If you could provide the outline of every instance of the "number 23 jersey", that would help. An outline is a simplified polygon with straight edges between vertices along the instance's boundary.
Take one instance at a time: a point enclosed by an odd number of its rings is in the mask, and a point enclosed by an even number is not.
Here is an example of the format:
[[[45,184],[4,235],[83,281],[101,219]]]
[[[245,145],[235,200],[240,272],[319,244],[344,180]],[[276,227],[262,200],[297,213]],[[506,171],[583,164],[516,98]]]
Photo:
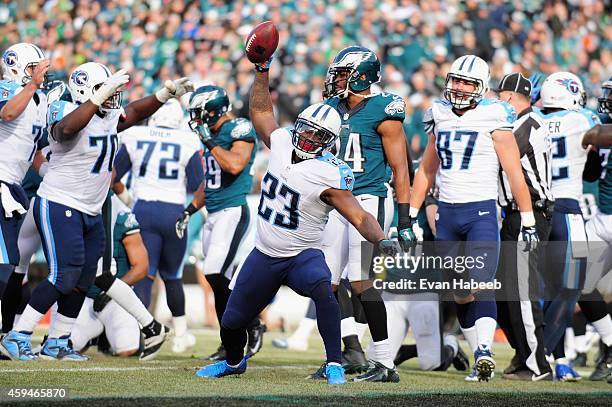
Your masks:
[[[51,201],[65,205],[87,214],[94,216],[100,213],[110,187],[113,159],[117,151],[117,126],[124,109],[112,110],[103,117],[95,114],[86,126],[72,140],[61,142],[56,141],[51,135],[53,125],[78,107],[76,104],[63,101],[57,101],[50,104],[48,112],[49,134],[48,140],[50,146],[49,169],[38,190],[38,195]]]
[[[455,114],[450,103],[444,100],[436,100],[424,116],[423,120],[427,131],[433,130],[435,137],[435,147],[440,160],[439,175],[440,188],[439,201],[447,203],[463,203],[496,200],[498,195],[498,178],[499,164],[491,134],[496,130],[511,131],[516,117],[515,109],[508,104],[495,99],[483,99],[476,107],[467,111],[461,117]]]
[[[270,137],[270,153],[267,171],[261,182],[261,195],[258,210],[258,220],[255,241],[256,248],[264,254],[274,257],[292,257],[309,248],[320,248],[322,237],[327,221],[329,212],[334,208],[321,200],[320,196],[323,191],[332,188],[352,191],[354,180],[352,171],[347,164],[326,152],[320,157],[292,164],[293,149],[291,132],[284,127],[274,131]]]

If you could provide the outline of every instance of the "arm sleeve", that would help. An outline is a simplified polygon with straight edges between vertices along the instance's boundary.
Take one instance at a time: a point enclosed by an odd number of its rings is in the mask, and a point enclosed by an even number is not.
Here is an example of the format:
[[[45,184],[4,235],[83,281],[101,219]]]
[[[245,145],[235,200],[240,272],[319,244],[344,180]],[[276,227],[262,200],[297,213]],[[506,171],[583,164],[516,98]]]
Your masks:
[[[191,157],[188,162],[185,168],[186,177],[187,185],[187,191],[191,193],[195,192],[204,179],[204,174],[202,162],[202,158],[200,154],[200,151],[196,151]]]
[[[131,160],[129,155],[125,144],[123,144],[118,151],[114,161],[114,166],[116,173],[115,179],[119,180],[131,169],[132,165]]]

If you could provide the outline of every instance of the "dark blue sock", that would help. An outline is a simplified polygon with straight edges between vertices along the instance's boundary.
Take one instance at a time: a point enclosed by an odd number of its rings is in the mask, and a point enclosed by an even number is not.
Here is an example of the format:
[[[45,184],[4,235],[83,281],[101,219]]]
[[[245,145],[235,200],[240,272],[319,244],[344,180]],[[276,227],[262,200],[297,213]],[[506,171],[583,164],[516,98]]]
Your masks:
[[[3,295],[8,283],[9,279],[13,273],[15,266],[8,264],[0,264],[0,297],[1,299]]]
[[[61,294],[46,278],[39,283],[33,291],[31,297],[29,304],[34,309],[41,314],[45,314],[56,301],[60,298]]]
[[[340,320],[340,311],[338,303],[332,291],[331,284],[327,282],[318,285],[311,293],[311,297],[315,303],[318,329],[323,340],[326,352],[327,362],[341,363],[341,343]]]
[[[85,297],[85,293],[78,290],[74,290],[69,293],[61,296],[58,300],[58,313],[65,316],[69,318],[77,318],[84,301]]]
[[[167,303],[173,317],[179,317],[185,315],[185,298],[181,279],[174,280],[165,280],[164,282],[166,290]]]
[[[151,295],[153,280],[147,276],[143,279],[134,285],[134,290],[136,294],[147,309],[151,302]]]
[[[483,291],[475,294],[475,300],[472,304],[474,318],[474,322],[480,318],[489,317],[497,320],[497,306],[494,293],[490,291]]]
[[[474,310],[472,306],[472,302],[464,304],[456,304],[457,310],[457,318],[461,328],[467,329],[473,327],[475,323]]]

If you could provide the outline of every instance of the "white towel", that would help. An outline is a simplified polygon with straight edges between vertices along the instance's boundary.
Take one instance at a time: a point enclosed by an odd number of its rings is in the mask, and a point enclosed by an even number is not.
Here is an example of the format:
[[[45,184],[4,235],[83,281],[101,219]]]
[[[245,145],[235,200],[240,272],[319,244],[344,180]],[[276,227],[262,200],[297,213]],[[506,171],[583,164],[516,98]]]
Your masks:
[[[26,209],[18,202],[14,199],[8,187],[5,183],[0,183],[0,198],[3,209],[7,218],[13,218],[13,212],[16,211],[21,215],[27,213]]]

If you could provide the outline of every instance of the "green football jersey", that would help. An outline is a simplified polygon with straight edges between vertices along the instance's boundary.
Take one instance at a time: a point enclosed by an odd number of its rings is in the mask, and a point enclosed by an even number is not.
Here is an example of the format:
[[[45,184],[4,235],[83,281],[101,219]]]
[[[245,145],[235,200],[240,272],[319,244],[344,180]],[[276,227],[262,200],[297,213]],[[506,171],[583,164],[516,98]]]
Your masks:
[[[39,186],[42,181],[42,177],[35,171],[31,168],[29,168],[26,173],[25,177],[22,181],[22,186],[29,200],[35,196]],[[47,134],[47,129],[43,129],[40,138],[37,142],[37,149],[39,150],[49,145]]]
[[[209,150],[205,149],[203,158],[205,170],[205,190],[206,196],[205,205],[209,213],[215,212],[227,208],[239,206],[246,204],[246,196],[250,193],[252,185],[252,165],[254,161],[257,149],[256,142],[256,133],[250,121],[242,118],[235,118],[224,123],[216,134],[212,135],[214,142],[223,149],[230,150],[233,142],[238,141],[247,141],[255,144],[248,163],[240,174],[234,175],[223,170]]]
[[[342,119],[338,157],[349,165],[353,172],[355,179],[353,195],[369,194],[381,197],[387,197],[387,190],[384,183],[389,181],[391,171],[384,150],[381,137],[377,130],[379,125],[386,120],[394,120],[403,121],[405,117],[405,104],[402,98],[396,95],[384,93],[380,93],[363,100],[360,104],[349,110],[346,101],[335,97],[331,98],[326,102],[337,109]]]
[[[599,210],[605,214],[612,214],[612,148],[600,149],[600,156],[603,160],[602,162],[603,170],[599,182]]]

